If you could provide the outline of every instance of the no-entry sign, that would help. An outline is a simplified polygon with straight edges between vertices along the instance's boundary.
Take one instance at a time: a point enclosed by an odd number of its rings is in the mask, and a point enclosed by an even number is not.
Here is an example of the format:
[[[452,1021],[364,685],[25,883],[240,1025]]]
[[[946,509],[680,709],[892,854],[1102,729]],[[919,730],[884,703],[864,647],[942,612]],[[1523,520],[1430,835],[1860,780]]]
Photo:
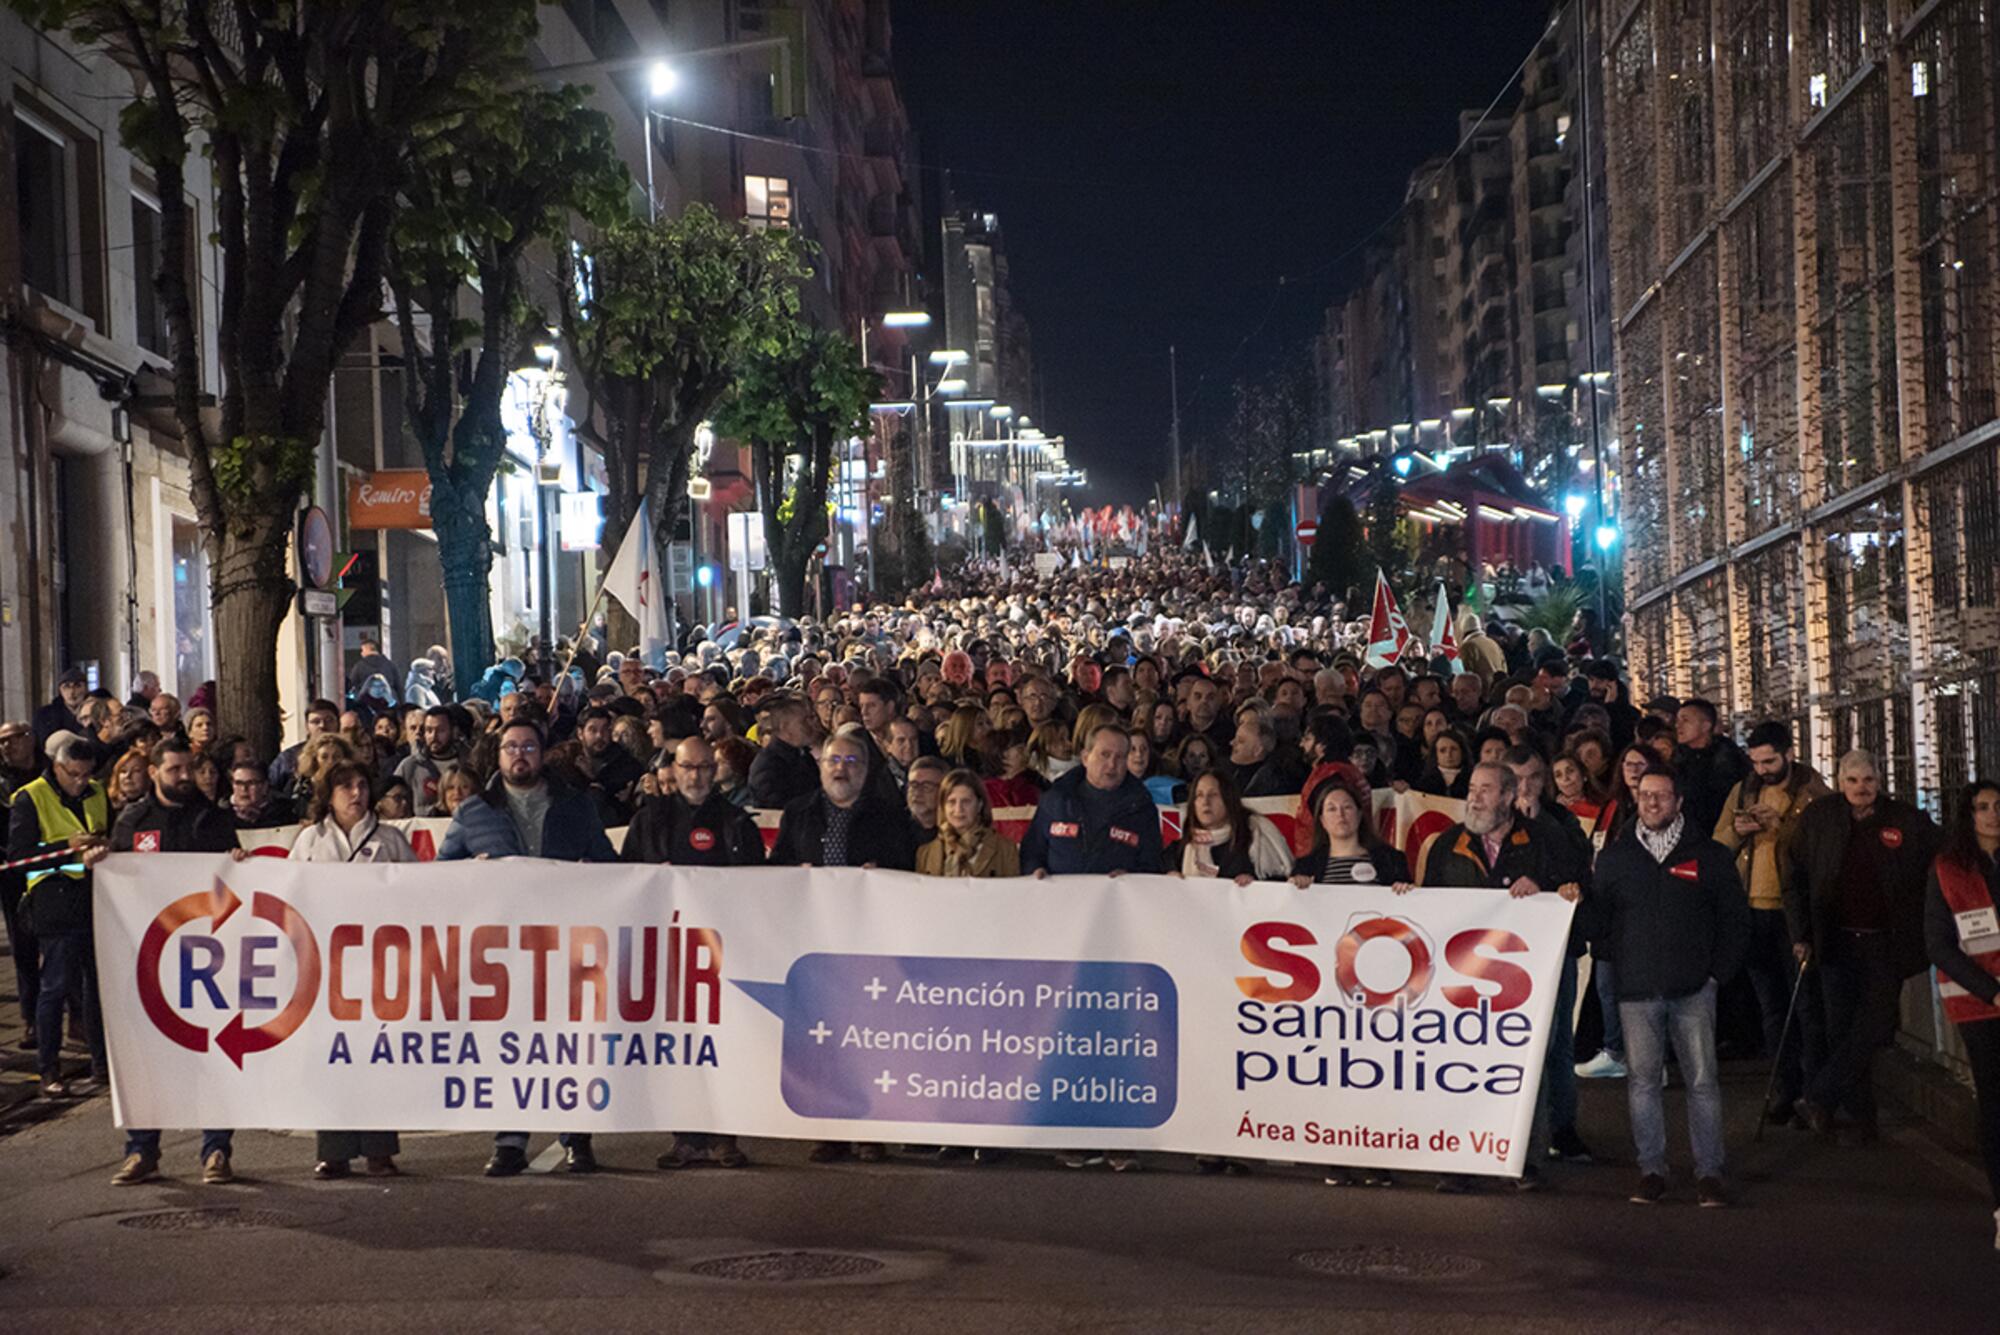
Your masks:
[[[1318,527],[1317,522],[1310,520],[1300,521],[1295,530],[1298,541],[1303,545],[1310,546],[1314,543],[1317,535]]]

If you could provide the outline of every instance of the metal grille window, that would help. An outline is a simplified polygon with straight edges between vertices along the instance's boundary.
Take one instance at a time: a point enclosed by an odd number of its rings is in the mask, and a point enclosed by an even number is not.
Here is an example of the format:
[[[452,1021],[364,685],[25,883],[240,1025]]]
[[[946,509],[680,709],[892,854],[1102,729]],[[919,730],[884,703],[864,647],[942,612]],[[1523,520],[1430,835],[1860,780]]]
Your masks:
[[[1741,667],[1747,674],[1747,694],[1753,722],[1765,718],[1797,718],[1805,714],[1809,691],[1800,545],[1795,541],[1781,541],[1738,563],[1738,582],[1743,591],[1747,653]],[[1803,727],[1796,735],[1805,737]]]
[[[1826,631],[1831,690],[1836,699],[1877,695],[1898,689],[1907,682],[1909,663],[1908,613],[1904,555],[1904,530],[1899,491],[1890,491],[1827,522],[1820,530],[1828,606]]]
[[[2000,288],[1996,288],[1996,235],[2000,230],[1992,141],[1996,126],[1994,16],[1990,7],[1973,0],[1944,6],[1910,45],[1908,90],[1916,127],[1918,178],[1916,219],[1925,397],[1932,443],[1957,438],[1996,414],[1996,320],[2000,318]]]
[[[1672,428],[1669,441],[1678,467],[1672,517],[1678,541],[1677,558],[1684,567],[1716,556],[1723,548],[1723,461],[1716,250],[1712,240],[1670,278],[1661,298],[1670,333],[1668,372],[1672,378]]]
[[[1686,676],[1689,692],[1715,703],[1726,719],[1730,690],[1728,595],[1726,574],[1718,570],[1696,581],[1677,596],[1676,605],[1684,619],[1689,658]]]
[[[1725,197],[1744,186],[1759,170],[1787,148],[1790,119],[1785,104],[1789,55],[1788,0],[1727,0],[1723,22],[1731,118],[1724,130],[1728,140],[1730,176],[1720,193]]]
[[[1791,182],[1787,173],[1779,173],[1727,222],[1737,321],[1735,330],[1736,418],[1729,446],[1737,451],[1736,469],[1743,512],[1743,530],[1735,537],[1742,541],[1798,518],[1800,485],[1797,401],[1796,317]]]
[[[1817,224],[1813,257],[1817,317],[1814,333],[1819,382],[1817,405],[1825,469],[1824,501],[1876,477],[1897,462],[1899,425],[1890,265],[1892,251],[1885,78],[1879,73],[1840,106],[1806,148]]]
[[[1631,648],[1631,680],[1635,696],[1640,703],[1674,692],[1674,673],[1669,650],[1669,622],[1672,601],[1664,598],[1632,613],[1633,641]]]
[[[1618,347],[1619,378],[1622,389],[1618,402],[1621,450],[1631,460],[1624,505],[1627,579],[1629,593],[1643,593],[1664,584],[1668,574],[1664,411],[1660,373],[1660,307],[1656,301],[1623,330]]]
[[[1916,497],[1931,544],[1929,631],[1932,672],[1923,686],[1933,706],[1939,786],[1946,797],[1975,777],[2000,774],[2000,558],[2000,444],[1988,444],[1930,471],[1916,485]]]
[[[1666,133],[1668,182],[1666,252],[1677,255],[1706,222],[1713,198],[1715,157],[1708,0],[1657,0],[1667,15],[1657,35],[1660,70],[1661,115]]]
[[[1887,0],[1806,0],[1803,31],[1798,36],[1807,72],[1809,100],[1803,112],[1808,115],[1853,77],[1867,58],[1881,47],[1888,35]]]
[[[1614,125],[1630,128],[1607,139],[1607,174],[1614,205],[1609,211],[1614,311],[1628,311],[1654,279],[1658,265],[1658,206],[1655,167],[1657,149],[1652,132],[1655,67],[1651,5],[1644,1],[1609,54],[1606,95]]]

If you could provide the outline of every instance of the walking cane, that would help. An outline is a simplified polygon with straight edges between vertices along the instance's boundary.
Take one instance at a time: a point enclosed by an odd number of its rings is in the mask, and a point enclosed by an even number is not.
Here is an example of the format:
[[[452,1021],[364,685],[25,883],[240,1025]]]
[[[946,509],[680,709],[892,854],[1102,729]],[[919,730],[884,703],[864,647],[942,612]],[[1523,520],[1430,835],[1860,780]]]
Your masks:
[[[1757,1117],[1757,1121],[1753,1136],[1753,1144],[1760,1143],[1767,1119],[1766,1113],[1777,1081],[1779,1066],[1793,1020],[1804,975],[1810,963],[1810,959],[1798,969],[1776,1051],[1772,1055],[1772,1066]]]

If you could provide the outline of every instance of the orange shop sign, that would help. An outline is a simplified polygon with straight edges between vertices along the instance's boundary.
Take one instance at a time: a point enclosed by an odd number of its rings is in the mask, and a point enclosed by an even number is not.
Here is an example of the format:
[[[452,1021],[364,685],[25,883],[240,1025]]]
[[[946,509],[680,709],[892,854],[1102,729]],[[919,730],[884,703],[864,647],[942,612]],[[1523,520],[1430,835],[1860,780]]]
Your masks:
[[[428,529],[432,526],[431,515],[432,484],[426,469],[380,471],[352,479],[349,486],[348,522],[351,529]]]

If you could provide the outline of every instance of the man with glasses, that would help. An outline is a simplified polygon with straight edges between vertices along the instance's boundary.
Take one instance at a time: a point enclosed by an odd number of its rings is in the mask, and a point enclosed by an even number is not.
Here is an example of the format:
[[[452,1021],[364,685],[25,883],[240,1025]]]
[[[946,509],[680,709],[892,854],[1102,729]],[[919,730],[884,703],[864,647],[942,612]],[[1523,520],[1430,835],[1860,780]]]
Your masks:
[[[870,747],[865,733],[854,727],[836,734],[824,744],[820,760],[821,791],[802,797],[785,808],[770,862],[778,866],[837,867],[879,867],[914,871],[915,845],[912,822],[899,809],[880,803],[868,789]],[[813,1162],[834,1162],[852,1153],[862,1162],[880,1162],[885,1156],[885,1146],[875,1143],[818,1142],[809,1154]]]
[[[690,736],[654,758],[655,772],[663,795],[644,798],[627,831],[620,854],[627,863],[704,866],[757,866],[766,861],[761,835],[749,813],[734,806],[715,786],[716,766],[714,751],[705,739]],[[732,1135],[676,1132],[671,1148],[656,1161],[661,1170],[680,1169],[707,1162],[726,1168],[741,1168],[749,1162]]]
[[[93,779],[95,754],[86,742],[74,737],[59,744],[49,774],[29,782],[13,797],[7,846],[9,861],[70,850],[71,857],[29,868],[19,914],[30,924],[42,956],[35,997],[22,993],[24,1009],[32,1007],[43,1098],[58,1099],[72,1091],[61,1075],[62,1017],[66,1000],[74,990],[82,995],[82,1020],[92,1060],[91,1080],[103,1081],[108,1070],[93,949],[90,876],[76,851],[102,843],[110,829],[110,806],[104,786]]]
[[[290,799],[272,796],[267,771],[252,760],[243,760],[233,766],[230,772],[230,790],[229,807],[237,829],[259,829],[292,824],[298,820],[298,814]]]
[[[617,860],[590,795],[564,785],[544,773],[546,738],[539,724],[518,716],[500,730],[498,772],[482,793],[464,800],[453,817],[437,856],[440,861],[486,858],[532,857],[575,862],[611,862]],[[493,1177],[513,1177],[527,1168],[527,1133],[500,1133],[484,1172]],[[562,1134],[565,1170],[574,1173],[595,1172],[598,1166],[589,1134]]]

